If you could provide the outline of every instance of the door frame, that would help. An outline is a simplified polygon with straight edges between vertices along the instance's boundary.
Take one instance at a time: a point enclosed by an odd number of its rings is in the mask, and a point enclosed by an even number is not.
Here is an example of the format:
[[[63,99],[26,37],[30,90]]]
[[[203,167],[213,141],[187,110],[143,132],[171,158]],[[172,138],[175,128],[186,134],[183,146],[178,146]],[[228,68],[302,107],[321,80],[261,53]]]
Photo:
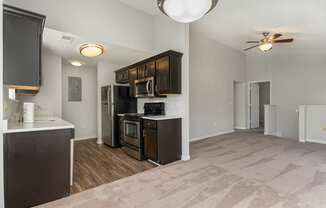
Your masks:
[[[256,84],[268,82],[270,83],[270,104],[272,104],[273,103],[272,98],[272,80],[259,80],[255,81],[248,81],[247,98],[247,107],[248,105],[247,114],[247,129],[251,129],[251,86],[252,84]]]

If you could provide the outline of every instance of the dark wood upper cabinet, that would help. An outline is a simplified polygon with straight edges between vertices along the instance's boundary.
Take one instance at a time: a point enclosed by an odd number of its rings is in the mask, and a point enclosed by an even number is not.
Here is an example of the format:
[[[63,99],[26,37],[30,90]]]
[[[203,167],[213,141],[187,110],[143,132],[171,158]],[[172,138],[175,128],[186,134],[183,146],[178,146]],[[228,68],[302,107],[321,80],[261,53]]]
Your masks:
[[[142,79],[146,78],[146,65],[144,64],[145,65],[141,65],[137,67],[138,77],[138,79]]]
[[[169,54],[156,60],[156,86],[157,94],[161,95],[168,94],[181,94],[182,92],[182,59],[182,55],[177,53],[169,53]]]
[[[129,71],[126,69],[118,71],[116,73],[116,82],[121,84],[125,84],[129,83]]]
[[[45,20],[45,16],[6,5],[4,5],[3,16],[3,23],[4,67],[3,76],[4,74],[4,84],[16,86],[39,87],[41,84],[41,60],[42,36]]]
[[[175,51],[170,50],[152,57],[132,65],[116,71],[116,82],[124,84],[129,82],[132,88],[134,88],[134,81],[137,79],[141,79],[151,77],[155,77],[155,90],[157,96],[164,96],[170,94],[182,94],[182,54]],[[129,75],[126,79],[122,79],[119,77],[124,77],[120,74],[127,70]]]
[[[146,63],[146,71],[145,76],[148,77],[155,77],[156,73],[156,68],[155,61],[151,61],[151,62]]]
[[[170,84],[172,77],[170,77],[170,57],[168,56],[166,56],[156,61],[156,90],[158,94],[165,94],[169,93],[170,89]]]
[[[134,81],[138,79],[138,69],[136,66],[135,68],[129,69],[128,73],[129,73],[130,92],[130,96],[132,97],[135,97],[135,90]]]

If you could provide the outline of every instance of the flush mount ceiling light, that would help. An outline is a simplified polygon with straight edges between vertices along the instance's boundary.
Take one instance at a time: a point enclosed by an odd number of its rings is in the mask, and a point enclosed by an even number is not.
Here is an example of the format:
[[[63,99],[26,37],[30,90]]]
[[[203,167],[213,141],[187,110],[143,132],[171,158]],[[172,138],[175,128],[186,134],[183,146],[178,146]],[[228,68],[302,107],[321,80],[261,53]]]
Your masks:
[[[80,67],[84,64],[79,61],[71,61],[71,63],[70,61],[71,65],[78,67]]]
[[[216,7],[218,0],[157,0],[157,4],[159,8],[162,12],[176,21],[183,23],[189,23],[197,20],[201,18],[206,14]]]
[[[104,47],[102,45],[95,43],[85,43],[87,44],[82,44],[80,47],[80,54],[86,57],[96,57],[102,55],[104,52]]]

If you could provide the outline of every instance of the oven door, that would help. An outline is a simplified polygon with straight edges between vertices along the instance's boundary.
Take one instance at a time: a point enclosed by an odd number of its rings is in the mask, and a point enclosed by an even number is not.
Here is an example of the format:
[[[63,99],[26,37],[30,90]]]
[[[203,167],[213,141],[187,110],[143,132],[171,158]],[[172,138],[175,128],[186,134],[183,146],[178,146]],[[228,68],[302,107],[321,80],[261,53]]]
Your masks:
[[[155,97],[154,86],[155,85],[154,80],[155,80],[154,77],[149,77],[151,78],[140,79],[142,80],[136,80],[135,83],[135,96],[138,97]]]
[[[134,121],[124,120],[124,135],[125,143],[131,145],[138,147],[142,146],[141,145],[141,129],[140,122],[138,121]]]

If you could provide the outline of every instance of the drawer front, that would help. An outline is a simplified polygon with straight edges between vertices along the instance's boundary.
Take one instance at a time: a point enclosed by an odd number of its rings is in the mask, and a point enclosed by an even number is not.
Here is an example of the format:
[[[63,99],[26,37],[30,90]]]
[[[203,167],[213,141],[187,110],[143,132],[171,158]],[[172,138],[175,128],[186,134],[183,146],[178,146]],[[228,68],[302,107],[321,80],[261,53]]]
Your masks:
[[[156,129],[157,127],[157,122],[153,120],[144,120],[144,128]]]

